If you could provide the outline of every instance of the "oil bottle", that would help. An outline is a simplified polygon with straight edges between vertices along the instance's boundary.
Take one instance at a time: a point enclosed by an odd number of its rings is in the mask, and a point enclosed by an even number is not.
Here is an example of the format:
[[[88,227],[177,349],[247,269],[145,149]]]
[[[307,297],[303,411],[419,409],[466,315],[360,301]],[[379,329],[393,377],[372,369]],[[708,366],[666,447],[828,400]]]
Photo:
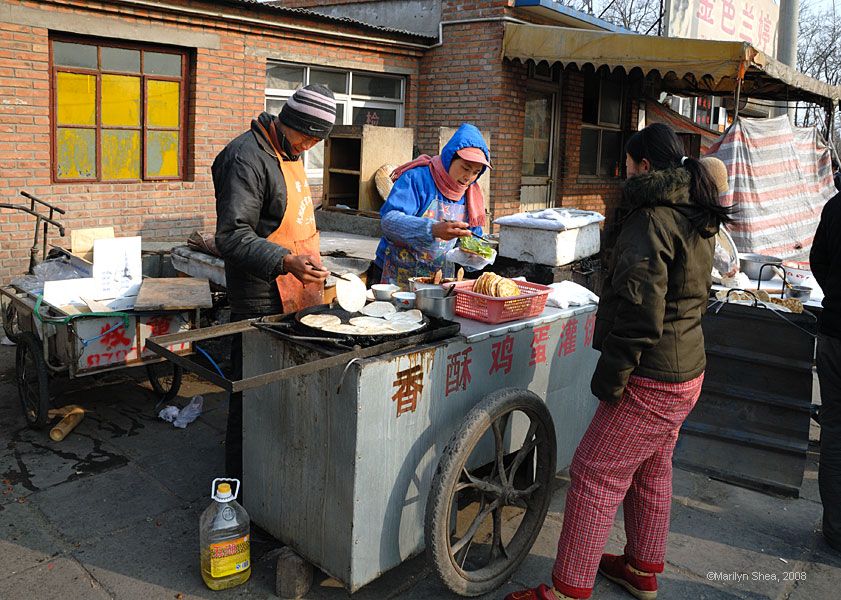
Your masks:
[[[213,479],[211,497],[213,501],[202,514],[200,520],[200,558],[202,579],[211,590],[220,590],[235,587],[247,581],[251,574],[250,551],[250,520],[246,510],[234,499],[239,495],[240,481],[235,479]],[[230,482],[236,482],[236,490],[232,493]]]

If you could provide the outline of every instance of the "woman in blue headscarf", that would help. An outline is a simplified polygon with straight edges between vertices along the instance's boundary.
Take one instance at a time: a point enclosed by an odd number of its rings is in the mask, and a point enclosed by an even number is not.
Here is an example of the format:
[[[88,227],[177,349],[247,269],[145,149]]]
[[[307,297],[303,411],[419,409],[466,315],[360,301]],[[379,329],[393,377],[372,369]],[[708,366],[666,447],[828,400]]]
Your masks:
[[[409,278],[431,276],[440,269],[445,277],[453,277],[453,265],[445,260],[446,253],[454,247],[459,238],[471,235],[471,231],[481,235],[485,220],[483,196],[476,181],[491,166],[489,150],[479,130],[471,124],[462,124],[442,150],[441,154],[434,157],[423,155],[411,162],[398,167],[391,175],[394,185],[388,198],[381,210],[383,236],[377,249],[375,262],[369,274],[368,282],[394,283],[406,288]]]

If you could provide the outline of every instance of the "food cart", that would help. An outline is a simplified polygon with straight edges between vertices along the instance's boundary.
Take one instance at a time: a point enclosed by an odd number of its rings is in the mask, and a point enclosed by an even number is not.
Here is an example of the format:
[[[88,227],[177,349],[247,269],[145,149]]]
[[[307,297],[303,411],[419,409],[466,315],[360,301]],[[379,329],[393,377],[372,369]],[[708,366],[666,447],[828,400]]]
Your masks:
[[[246,507],[253,521],[353,592],[424,549],[441,580],[456,593],[472,596],[488,593],[506,581],[529,552],[548,510],[555,473],[568,465],[597,405],[588,386],[599,353],[591,349],[596,305],[565,309],[547,308],[532,318],[494,325],[458,318],[453,321],[427,319],[422,330],[394,338],[371,336],[367,339],[301,333],[299,313],[153,338],[148,347],[232,392],[244,391],[243,455]],[[243,334],[244,380],[232,382],[165,347],[235,333]]]

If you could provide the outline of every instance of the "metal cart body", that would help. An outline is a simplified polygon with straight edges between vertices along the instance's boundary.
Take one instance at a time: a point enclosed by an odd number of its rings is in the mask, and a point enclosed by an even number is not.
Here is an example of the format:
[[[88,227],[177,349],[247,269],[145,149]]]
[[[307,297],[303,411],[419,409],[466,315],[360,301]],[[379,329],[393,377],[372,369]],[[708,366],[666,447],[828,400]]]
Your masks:
[[[199,318],[199,311],[169,311],[131,312],[125,317],[116,314],[112,317],[80,314],[67,323],[49,322],[55,319],[63,319],[69,315],[45,303],[41,303],[41,313],[48,322],[43,322],[35,316],[35,310],[37,298],[12,286],[2,286],[0,290],[0,300],[4,320],[7,314],[6,308],[9,303],[14,305],[17,329],[34,333],[43,344],[43,354],[48,370],[54,374],[65,372],[72,378],[128,367],[161,362],[161,358],[146,348],[146,340],[152,336],[176,333],[193,329]],[[181,354],[190,352],[192,348],[189,341],[168,346],[171,351]]]
[[[549,308],[539,317],[511,324],[488,325],[461,319],[461,334],[445,340],[356,361],[244,391],[243,453],[246,508],[254,521],[353,592],[424,549],[424,510],[434,472],[451,435],[472,408],[488,394],[506,386],[532,391],[546,402],[555,424],[558,449],[556,470],[565,469],[598,404],[588,388],[599,353],[591,348],[596,306],[592,305],[564,310]],[[308,363],[319,358],[318,353],[255,330],[243,333],[245,378]],[[507,439],[524,426],[514,419]],[[488,461],[493,453],[489,446],[486,456],[477,462]]]

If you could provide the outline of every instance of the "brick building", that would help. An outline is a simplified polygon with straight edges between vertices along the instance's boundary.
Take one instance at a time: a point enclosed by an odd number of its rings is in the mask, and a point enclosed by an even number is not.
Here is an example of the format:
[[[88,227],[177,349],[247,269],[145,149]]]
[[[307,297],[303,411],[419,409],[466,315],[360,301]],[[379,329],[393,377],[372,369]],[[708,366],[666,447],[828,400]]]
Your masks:
[[[96,2],[85,0],[4,0],[0,5],[0,167],[0,203],[23,204],[18,192],[25,190],[68,211],[62,220],[69,229],[113,224],[118,235],[142,235],[145,240],[182,240],[195,229],[214,231],[215,213],[210,167],[216,154],[265,107],[278,110],[284,94],[272,89],[297,85],[302,73],[283,68],[278,61],[325,68],[306,75],[355,79],[358,94],[349,88],[343,97],[349,118],[370,104],[412,126],[416,121],[419,58],[432,40],[423,36],[247,1],[112,0]],[[23,213],[0,209],[0,282],[25,272],[35,219]],[[369,89],[384,89],[385,98],[375,99]]]
[[[144,240],[182,240],[195,229],[214,231],[215,217],[210,166],[216,154],[264,108],[276,113],[297,86],[317,82],[329,85],[337,96],[339,123],[352,124],[377,123],[414,128],[416,151],[432,154],[438,152],[439,128],[472,121],[488,135],[495,168],[491,174],[490,208],[493,218],[530,208],[564,206],[592,209],[607,214],[609,228],[619,197],[624,141],[645,119],[645,100],[666,91],[691,95],[732,93],[737,82],[744,96],[819,100],[833,97],[828,87],[776,66],[770,77],[745,44],[635,36],[639,60],[623,51],[628,32],[550,0],[280,0],[266,4],[251,0],[40,0],[2,0],[0,7],[0,70],[3,101],[0,105],[0,203],[21,203],[21,189],[68,210],[62,221],[70,228],[114,225],[118,235],[143,235]],[[0,282],[25,270],[32,233],[32,217],[2,209],[0,213]],[[304,156],[315,197],[319,197],[323,166],[323,144]],[[578,34],[594,35],[565,55],[564,43]],[[527,46],[530,39],[546,35],[547,55]],[[613,48],[602,57],[591,49]]]

